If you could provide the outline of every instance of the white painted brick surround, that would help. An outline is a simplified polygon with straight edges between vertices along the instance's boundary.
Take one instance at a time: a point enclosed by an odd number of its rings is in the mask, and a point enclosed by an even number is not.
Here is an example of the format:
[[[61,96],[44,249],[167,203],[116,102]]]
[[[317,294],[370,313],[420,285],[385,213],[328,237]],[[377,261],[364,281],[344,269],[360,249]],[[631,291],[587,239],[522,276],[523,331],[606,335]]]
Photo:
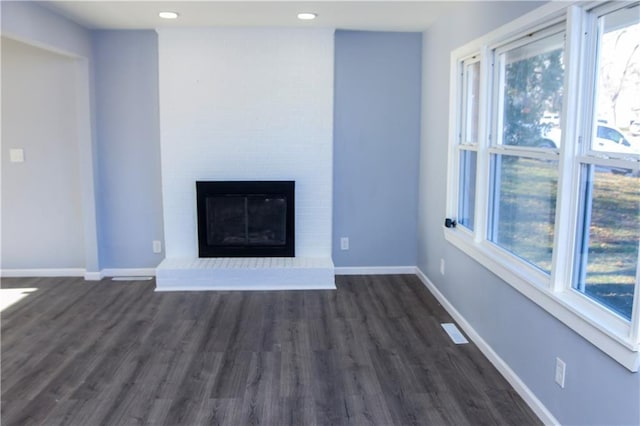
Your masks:
[[[334,30],[260,28],[205,28],[201,29],[159,29],[159,70],[162,178],[166,258],[197,258],[196,199],[195,180],[296,180],[296,256],[331,258],[332,194],[333,81]]]

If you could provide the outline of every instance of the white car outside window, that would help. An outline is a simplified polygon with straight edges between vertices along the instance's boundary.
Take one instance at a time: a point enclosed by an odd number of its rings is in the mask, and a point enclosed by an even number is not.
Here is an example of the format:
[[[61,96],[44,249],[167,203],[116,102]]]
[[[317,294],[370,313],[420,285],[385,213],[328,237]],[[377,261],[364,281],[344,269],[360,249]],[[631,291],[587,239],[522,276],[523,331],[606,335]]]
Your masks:
[[[597,128],[597,134],[591,149],[595,151],[629,154],[640,154],[640,143],[636,142],[632,142],[627,139],[622,132],[610,126],[603,124],[599,124]],[[541,146],[548,147],[551,143],[558,149],[560,145],[560,139],[561,133],[559,128],[552,128],[543,135]]]
[[[619,153],[640,154],[640,145],[636,144],[632,145],[619,130],[606,125],[598,125],[597,130],[597,136],[592,147],[592,150]]]

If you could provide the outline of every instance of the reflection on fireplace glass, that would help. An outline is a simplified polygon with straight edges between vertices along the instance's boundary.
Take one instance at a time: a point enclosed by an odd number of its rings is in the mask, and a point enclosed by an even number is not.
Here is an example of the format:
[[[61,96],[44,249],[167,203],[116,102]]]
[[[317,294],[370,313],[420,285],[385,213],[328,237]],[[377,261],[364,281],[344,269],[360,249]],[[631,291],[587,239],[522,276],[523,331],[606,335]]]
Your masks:
[[[207,244],[217,246],[237,246],[256,245],[283,246],[286,242],[286,216],[287,206],[285,197],[276,195],[253,195],[241,196],[211,196],[206,198],[207,232]]]

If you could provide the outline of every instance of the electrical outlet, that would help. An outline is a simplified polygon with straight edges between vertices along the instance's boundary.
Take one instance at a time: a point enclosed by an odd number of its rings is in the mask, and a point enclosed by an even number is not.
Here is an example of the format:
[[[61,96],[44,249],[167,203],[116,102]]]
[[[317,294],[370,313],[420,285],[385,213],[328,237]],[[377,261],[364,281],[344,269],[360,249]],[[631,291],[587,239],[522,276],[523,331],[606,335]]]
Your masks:
[[[440,271],[441,275],[445,275],[445,261],[446,260],[442,259],[440,261]]]
[[[19,163],[23,162],[25,161],[24,154],[24,150],[20,148],[13,148],[9,150],[9,152],[10,162]]]
[[[349,238],[347,237],[341,237],[340,242],[340,246],[341,250],[349,250]]]
[[[556,358],[555,379],[556,383],[562,388],[566,387],[565,386],[565,376],[566,366],[565,362],[560,359],[561,358]]]
[[[161,241],[157,240],[152,241],[153,253],[161,253],[162,251],[162,245]]]

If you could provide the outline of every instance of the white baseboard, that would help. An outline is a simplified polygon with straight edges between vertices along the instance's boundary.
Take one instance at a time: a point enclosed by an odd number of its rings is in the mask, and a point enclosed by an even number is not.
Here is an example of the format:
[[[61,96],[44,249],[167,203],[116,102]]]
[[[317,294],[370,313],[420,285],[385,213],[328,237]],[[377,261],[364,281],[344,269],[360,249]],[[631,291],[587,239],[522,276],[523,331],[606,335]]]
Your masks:
[[[101,273],[104,277],[110,277],[133,276],[156,276],[156,268],[108,268],[102,270]]]
[[[86,271],[82,268],[35,268],[33,269],[4,269],[0,270],[0,277],[84,277]]]
[[[55,268],[37,269],[0,269],[0,277],[82,277],[86,280],[91,281],[98,281],[105,277],[130,276],[155,276],[156,272],[156,268],[128,268],[104,269],[98,272],[89,272],[82,268]]]
[[[335,275],[379,275],[402,274],[416,274],[416,266],[390,266],[382,267],[364,266],[362,267],[335,267]]]
[[[471,325],[457,310],[439,290],[427,276],[423,271],[416,267],[416,275],[464,331],[473,342],[523,399],[545,425],[561,425],[554,416],[526,385],[514,371],[509,366],[493,349],[475,330]]]
[[[85,272],[84,275],[84,279],[88,281],[100,281],[104,276],[101,270],[97,272]]]

